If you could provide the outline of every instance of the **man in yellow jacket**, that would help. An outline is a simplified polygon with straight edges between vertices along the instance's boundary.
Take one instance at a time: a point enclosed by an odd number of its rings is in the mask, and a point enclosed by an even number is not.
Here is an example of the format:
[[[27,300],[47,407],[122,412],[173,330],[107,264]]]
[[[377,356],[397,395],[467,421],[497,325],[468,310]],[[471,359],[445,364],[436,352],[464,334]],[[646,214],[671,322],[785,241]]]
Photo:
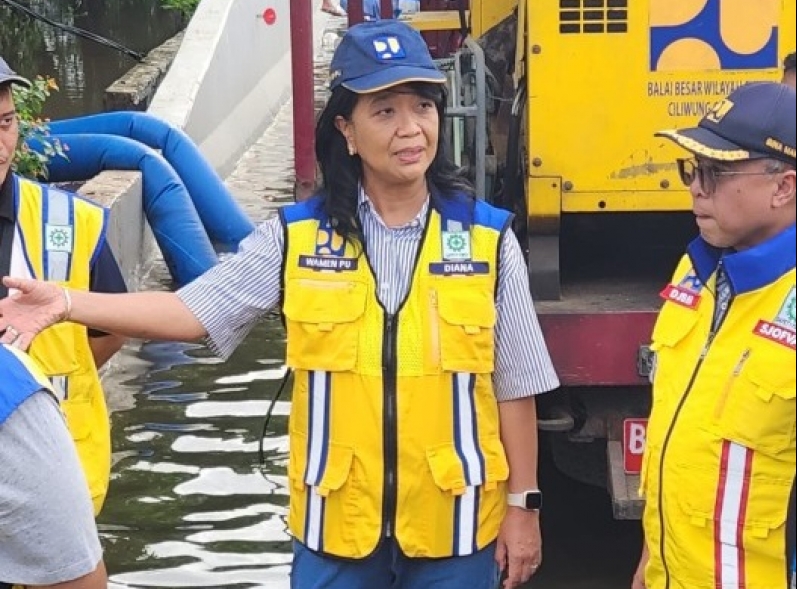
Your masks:
[[[106,241],[107,211],[95,204],[53,187],[27,180],[11,172],[15,149],[19,140],[19,129],[11,85],[30,86],[29,81],[18,75],[0,57],[0,275],[32,277],[99,292],[126,292],[126,287],[117,263]],[[73,325],[62,325],[48,330],[36,339],[29,351],[52,382],[61,402],[87,478],[96,514],[100,510],[107,491],[110,469],[110,423],[97,371],[122,345],[125,339]],[[0,284],[0,300],[10,293]]]
[[[767,82],[744,85],[714,107],[696,127],[659,133],[692,153],[694,158],[677,160],[682,180],[689,186],[700,236],[691,243],[662,295],[665,301],[652,336],[656,360],[653,378],[653,403],[642,475],[642,491],[647,499],[644,515],[645,550],[631,586],[635,589],[785,589],[794,567],[795,396],[795,90],[785,85]]]

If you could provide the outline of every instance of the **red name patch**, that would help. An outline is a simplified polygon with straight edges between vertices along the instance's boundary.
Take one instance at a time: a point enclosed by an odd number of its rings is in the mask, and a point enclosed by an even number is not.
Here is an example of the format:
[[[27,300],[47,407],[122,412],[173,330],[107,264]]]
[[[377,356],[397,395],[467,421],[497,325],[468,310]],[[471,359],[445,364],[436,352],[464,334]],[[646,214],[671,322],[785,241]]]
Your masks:
[[[763,320],[759,320],[756,326],[753,330],[755,334],[785,346],[795,351],[795,345],[797,341],[797,335],[794,330]]]
[[[701,295],[687,289],[671,284],[670,284],[659,294],[663,299],[691,309],[695,309],[701,299]]]

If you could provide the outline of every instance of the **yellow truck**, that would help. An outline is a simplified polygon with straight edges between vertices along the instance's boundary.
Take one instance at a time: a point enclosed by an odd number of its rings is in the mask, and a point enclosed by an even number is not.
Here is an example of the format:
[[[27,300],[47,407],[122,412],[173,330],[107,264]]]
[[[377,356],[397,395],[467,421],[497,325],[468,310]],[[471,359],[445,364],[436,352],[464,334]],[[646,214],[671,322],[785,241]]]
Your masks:
[[[515,231],[526,249],[535,303],[563,388],[540,399],[540,428],[549,432],[553,459],[562,472],[578,480],[607,486],[617,519],[639,518],[642,508],[635,489],[650,401],[648,344],[661,292],[682,250],[696,232],[689,193],[679,180],[674,159],[682,154],[668,141],[653,136],[656,130],[693,125],[713,104],[739,85],[755,80],[780,80],[782,57],[795,49],[795,0],[421,0],[417,11],[397,15],[422,32],[443,69],[449,71],[452,98],[450,127],[455,156],[485,198],[516,212]]]

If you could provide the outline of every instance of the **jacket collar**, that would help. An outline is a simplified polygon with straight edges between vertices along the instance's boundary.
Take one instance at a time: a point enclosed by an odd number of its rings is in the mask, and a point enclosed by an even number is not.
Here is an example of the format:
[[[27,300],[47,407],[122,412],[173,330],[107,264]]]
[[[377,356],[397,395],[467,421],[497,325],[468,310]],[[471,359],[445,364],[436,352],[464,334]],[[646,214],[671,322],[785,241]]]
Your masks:
[[[732,252],[712,246],[699,237],[689,244],[687,251],[697,275],[704,284],[716,270],[721,260],[725,268],[734,294],[741,294],[759,289],[772,283],[789,271],[795,268],[795,238],[797,234],[794,225],[766,241],[751,248],[738,252]]]

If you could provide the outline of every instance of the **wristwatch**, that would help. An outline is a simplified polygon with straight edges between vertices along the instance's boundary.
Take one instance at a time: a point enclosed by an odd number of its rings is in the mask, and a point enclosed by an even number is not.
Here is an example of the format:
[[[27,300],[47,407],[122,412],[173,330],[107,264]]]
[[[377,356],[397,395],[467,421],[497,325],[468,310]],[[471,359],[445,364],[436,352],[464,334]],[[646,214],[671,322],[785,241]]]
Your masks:
[[[509,506],[518,507],[525,510],[532,511],[539,511],[542,506],[542,493],[538,488],[517,493],[507,493],[507,503]]]

